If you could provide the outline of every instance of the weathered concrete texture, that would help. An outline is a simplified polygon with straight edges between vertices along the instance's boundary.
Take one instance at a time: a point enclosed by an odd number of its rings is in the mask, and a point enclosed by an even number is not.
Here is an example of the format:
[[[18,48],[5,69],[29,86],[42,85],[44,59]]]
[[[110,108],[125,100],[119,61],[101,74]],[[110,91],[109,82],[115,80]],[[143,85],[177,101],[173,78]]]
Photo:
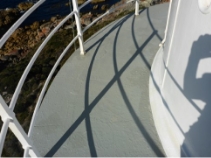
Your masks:
[[[151,63],[163,36],[167,17],[168,4],[161,4],[141,11],[140,16],[129,15],[107,26],[90,38],[85,45],[88,53],[84,56],[80,56],[78,50],[73,54],[58,73],[54,80],[45,97],[38,114],[32,136],[33,141],[42,156],[58,156],[62,157],[69,156],[163,156],[163,150],[159,141],[154,125],[149,103],[148,88],[148,84],[150,68]]]

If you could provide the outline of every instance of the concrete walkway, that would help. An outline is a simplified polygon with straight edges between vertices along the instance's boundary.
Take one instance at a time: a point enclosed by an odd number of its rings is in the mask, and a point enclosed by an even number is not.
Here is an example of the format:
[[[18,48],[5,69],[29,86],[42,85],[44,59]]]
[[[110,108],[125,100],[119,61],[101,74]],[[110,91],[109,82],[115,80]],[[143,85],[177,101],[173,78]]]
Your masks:
[[[164,35],[168,8],[168,4],[162,4],[141,11],[140,16],[136,17],[131,14],[107,26],[90,38],[85,45],[87,52],[86,56],[80,56],[78,50],[72,55],[61,69],[55,78],[45,97],[38,114],[32,136],[33,141],[42,156],[57,156],[61,157],[86,156],[119,156],[123,157],[132,156],[165,156],[154,125],[149,102],[148,89],[149,74],[151,65],[153,58]]]

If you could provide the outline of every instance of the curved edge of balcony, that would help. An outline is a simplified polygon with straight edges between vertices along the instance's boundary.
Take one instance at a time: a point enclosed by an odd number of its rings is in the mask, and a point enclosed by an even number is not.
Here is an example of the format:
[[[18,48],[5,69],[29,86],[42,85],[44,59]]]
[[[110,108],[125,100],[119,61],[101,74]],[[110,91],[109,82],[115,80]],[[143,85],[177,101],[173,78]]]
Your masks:
[[[149,82],[149,90],[150,102],[153,118],[155,125],[157,131],[162,145],[165,152],[167,156],[174,157],[180,157],[181,155],[181,143],[183,139],[182,133],[180,131],[174,121],[173,118],[170,113],[168,107],[165,103],[165,99],[162,93],[162,83],[164,70],[163,53],[163,47],[160,47],[153,61]]]

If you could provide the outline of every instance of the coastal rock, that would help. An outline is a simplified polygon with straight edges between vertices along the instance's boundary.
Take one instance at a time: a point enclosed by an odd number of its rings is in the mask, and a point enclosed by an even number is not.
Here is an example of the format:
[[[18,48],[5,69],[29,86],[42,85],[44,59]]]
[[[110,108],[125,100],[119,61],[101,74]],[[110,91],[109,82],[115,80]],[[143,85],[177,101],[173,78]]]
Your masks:
[[[88,25],[92,22],[93,18],[93,14],[89,13],[84,15],[83,15],[80,20],[82,25],[88,26],[86,25]]]
[[[96,4],[94,3],[99,3],[107,1],[105,0],[92,0],[91,3]]]
[[[29,48],[33,48],[35,45],[35,43],[33,39],[32,39],[28,41],[28,46]]]
[[[80,5],[84,3],[86,0],[78,0],[78,4]]]
[[[15,44],[11,42],[7,42],[5,46],[7,50],[8,49],[11,49],[14,45]]]
[[[44,35],[47,36],[48,36],[49,32],[50,34],[51,29],[48,27],[43,27],[45,28],[41,28],[43,29],[41,30]]]
[[[27,35],[30,35],[31,33],[30,29],[29,31],[28,29],[26,32]]]
[[[15,49],[6,54],[9,56],[18,56],[20,54],[19,51],[20,50]]]
[[[32,42],[35,38],[34,34],[30,34],[29,36],[29,40],[32,40]]]
[[[31,2],[23,2],[19,4],[18,7],[20,11],[25,11],[32,7],[33,5],[33,3]]]
[[[84,18],[82,24],[87,26],[88,25],[92,22],[92,18],[88,17],[89,18]]]
[[[41,31],[39,30],[37,33],[36,40],[39,41],[46,35]]]
[[[105,4],[101,6],[101,10],[104,11],[108,9],[109,5]]]
[[[94,5],[93,7],[93,11],[94,10],[98,9],[98,5]]]
[[[54,23],[57,19],[57,17],[51,17],[51,22],[53,22]]]
[[[36,21],[29,27],[33,30],[37,30],[40,26],[40,23],[37,21]]]
[[[47,28],[52,29],[54,26],[55,25],[51,22],[47,22],[41,25],[40,26],[41,31],[43,28]]]
[[[4,52],[3,50],[0,50],[0,58]]]
[[[67,25],[63,28],[66,30],[75,28],[76,25],[75,22],[69,25]]]
[[[23,34],[24,30],[23,28],[19,28],[16,30],[15,31],[11,36],[11,37],[15,39],[16,38],[20,35]]]
[[[19,11],[17,10],[19,9],[9,9],[7,10],[0,10],[0,27],[9,25],[10,24],[17,20],[17,19],[20,15]]]
[[[14,17],[8,15],[5,17],[4,24],[7,25],[13,21],[14,19]]]
[[[63,19],[58,19],[54,21],[53,26],[54,27],[56,27],[62,20]]]

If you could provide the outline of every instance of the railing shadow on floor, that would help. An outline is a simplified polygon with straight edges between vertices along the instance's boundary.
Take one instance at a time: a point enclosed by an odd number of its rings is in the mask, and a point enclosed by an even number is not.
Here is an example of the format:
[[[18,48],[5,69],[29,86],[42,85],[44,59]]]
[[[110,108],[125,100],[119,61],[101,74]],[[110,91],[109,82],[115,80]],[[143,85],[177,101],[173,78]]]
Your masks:
[[[153,140],[148,133],[146,129],[141,122],[132,106],[132,105],[127,96],[120,78],[118,78],[117,82],[121,93],[128,110],[133,118],[133,119],[140,131],[143,135],[151,148],[157,156],[162,157],[164,156],[163,152],[161,151]],[[156,30],[154,28],[152,24],[151,25],[153,29],[153,31],[151,35],[148,38],[142,45],[140,48],[138,45],[138,43],[136,39],[135,34],[134,28],[135,18],[133,18],[132,25],[132,34],[134,43],[137,50],[135,53],[135,54],[140,55],[141,58],[145,64],[149,71],[150,71],[151,67],[149,63],[142,52],[144,48],[150,41],[153,37],[153,36],[157,35],[157,37],[160,37]],[[115,39],[114,52],[113,58],[114,60],[114,67],[116,74],[118,71],[116,59],[116,48],[115,46],[118,38],[117,37],[119,33],[120,29],[119,29]],[[148,20],[150,21],[149,14],[149,10],[147,9]],[[159,38],[160,40],[161,42],[161,38]]]
[[[152,34],[151,34],[141,47],[138,46],[135,36],[134,27],[135,18],[133,19],[132,28],[132,32],[134,43],[137,49],[137,50],[133,55],[125,64],[122,68],[118,71],[116,60],[116,49],[117,39],[122,26],[124,22],[126,22],[128,18],[129,18],[133,15],[129,15],[125,17],[121,20],[111,29],[99,40],[92,45],[86,50],[87,52],[91,49],[96,45],[98,44],[91,61],[88,69],[85,88],[85,108],[84,110],[78,118],[72,125],[57,142],[48,152],[45,156],[53,156],[59,149],[63,144],[72,134],[75,130],[81,123],[85,118],[86,129],[87,133],[87,138],[89,146],[90,154],[93,158],[97,156],[97,152],[95,147],[90,118],[89,114],[90,114],[93,109],[96,105],[112,86],[115,82],[117,82],[121,93],[128,110],[140,132],[144,135],[146,140],[151,147],[154,152],[157,156],[164,156],[164,154],[162,153],[148,133],[147,131],[139,119],[132,106],[126,94],[121,82],[120,78],[123,73],[138,55],[140,55],[146,66],[150,71],[150,65],[142,53],[142,51],[147,44],[149,43],[152,38],[156,35],[159,39],[161,42],[161,38],[155,29],[150,21],[149,12],[147,8],[147,13],[149,21],[150,24],[153,30]],[[113,59],[115,74],[108,84],[105,87],[92,102],[92,103],[89,104],[89,87],[91,75],[92,70],[95,59],[101,45],[107,36],[113,32],[113,31],[118,28],[118,29],[113,47],[114,50]],[[145,10],[143,10],[139,13],[141,13]]]
[[[87,105],[85,105],[86,108],[72,125],[57,142],[47,153],[45,156],[46,157],[50,157],[54,155],[59,149],[62,145],[71,135],[75,130],[81,123],[90,113],[92,110],[102,97],[110,88],[114,83],[116,81],[116,77],[114,76],[110,82],[107,85],[99,94],[93,101],[93,102]],[[86,89],[89,89],[89,85],[91,73],[95,58],[101,45],[107,36],[113,32],[116,29],[123,24],[126,20],[130,18],[133,14],[130,14],[122,19],[113,27],[98,41],[96,42],[85,51],[87,52],[91,49],[96,45],[98,44],[91,61],[88,69],[86,83]],[[93,149],[92,150],[91,153],[95,153],[95,147],[89,147]],[[85,99],[85,101],[88,95],[88,91],[86,91]],[[121,71],[122,74],[125,71]],[[89,137],[88,140],[90,141],[89,139],[92,139]],[[85,102],[88,103],[88,100]],[[88,129],[88,131],[92,131],[90,130]],[[90,134],[87,135],[91,136],[90,135]],[[95,141],[91,140],[93,142]]]

